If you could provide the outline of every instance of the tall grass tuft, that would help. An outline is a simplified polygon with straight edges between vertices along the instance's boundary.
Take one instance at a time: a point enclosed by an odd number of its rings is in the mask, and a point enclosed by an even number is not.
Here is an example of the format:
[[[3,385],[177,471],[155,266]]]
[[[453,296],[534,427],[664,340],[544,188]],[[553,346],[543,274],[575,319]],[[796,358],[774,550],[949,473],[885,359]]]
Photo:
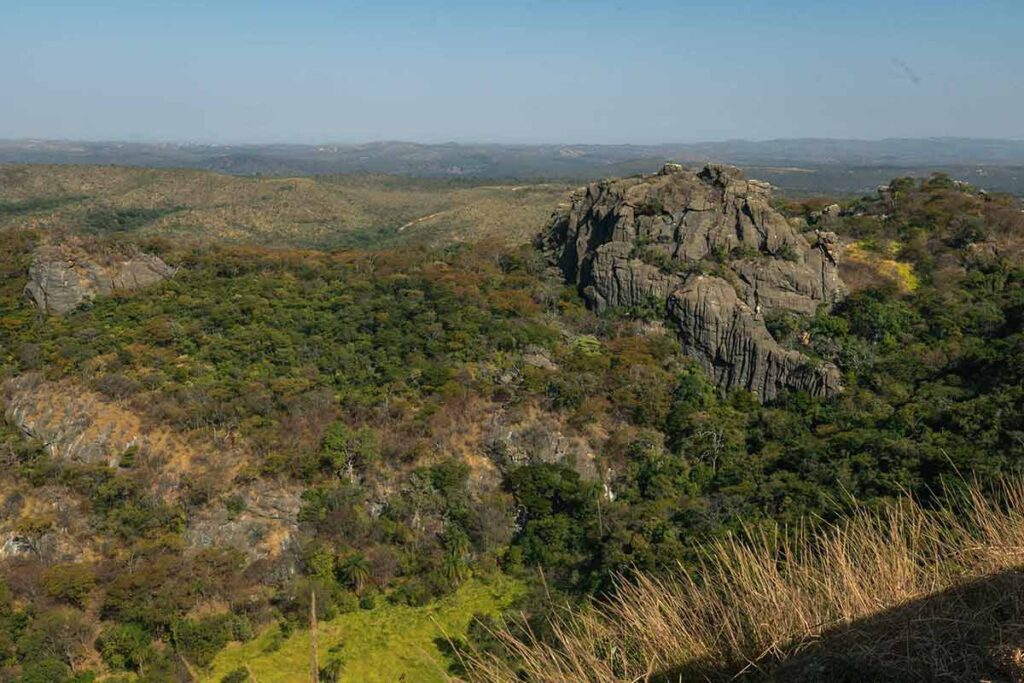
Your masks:
[[[521,625],[511,624],[495,633],[509,656],[473,652],[467,656],[468,680],[492,683],[605,683],[624,681],[730,680],[737,677],[786,680],[965,680],[963,676],[992,675],[1004,680],[1024,680],[1024,575],[1016,571],[1024,564],[1024,481],[1005,481],[989,496],[977,485],[928,509],[909,498],[876,510],[859,509],[840,523],[804,532],[759,531],[706,546],[698,567],[665,576],[638,575],[620,578],[615,596],[575,610],[550,624],[549,635],[542,639]]]

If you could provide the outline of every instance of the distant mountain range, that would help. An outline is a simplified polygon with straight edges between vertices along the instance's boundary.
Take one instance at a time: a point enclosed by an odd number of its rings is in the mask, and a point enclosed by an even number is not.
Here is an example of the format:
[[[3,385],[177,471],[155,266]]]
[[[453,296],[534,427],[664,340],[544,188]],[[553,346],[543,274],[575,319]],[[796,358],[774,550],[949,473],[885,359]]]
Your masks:
[[[643,145],[525,145],[387,142],[313,145],[231,145],[31,140],[0,140],[0,163],[107,164],[151,167],[182,167],[212,170],[230,174],[286,176],[359,173],[380,173],[432,177],[582,180],[648,172],[671,160],[694,166],[710,160],[736,164],[786,190],[798,193],[829,192],[857,193],[867,191],[897,175],[919,175],[940,170],[988,189],[1024,194],[1024,140],[945,138],[867,140],[815,139],[810,138],[763,141],[731,141],[685,144]]]

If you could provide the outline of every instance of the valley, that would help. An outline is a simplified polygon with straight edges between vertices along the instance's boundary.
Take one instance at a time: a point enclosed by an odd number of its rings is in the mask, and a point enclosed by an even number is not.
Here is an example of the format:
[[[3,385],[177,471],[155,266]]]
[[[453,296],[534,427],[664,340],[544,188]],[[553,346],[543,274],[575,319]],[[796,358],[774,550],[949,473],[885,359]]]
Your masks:
[[[0,658],[0,683],[1024,683],[1024,87],[1024,2],[1017,0],[843,2],[430,2],[349,1],[35,2],[7,3],[0,14]]]
[[[786,193],[729,165],[667,163],[654,172],[599,181],[540,183],[370,175],[242,177],[201,170],[26,164],[0,166],[0,459],[0,681],[83,683],[90,681],[307,681],[314,614],[320,679],[328,681],[567,680],[634,679],[650,651],[623,621],[582,632],[602,648],[590,661],[609,665],[605,678],[571,678],[565,625],[587,618],[591,605],[628,606],[630,580],[708,573],[708,554],[731,582],[729,545],[749,538],[798,545],[867,514],[884,515],[909,498],[938,516],[972,485],[983,497],[1019,473],[1024,450],[1024,209],[1019,198],[939,173],[891,179],[857,196]],[[698,651],[696,644],[659,652],[656,674],[732,679],[752,656],[767,681],[821,634],[793,627],[775,648]],[[944,559],[941,580],[916,579],[875,606],[880,611],[1010,566],[968,562],[959,574]],[[996,672],[1001,661],[987,644],[977,656]],[[962,545],[1003,542],[963,530]],[[924,565],[950,550],[942,546],[910,561]],[[566,668],[530,669],[533,654]],[[721,623],[745,619],[736,599]],[[828,601],[813,614],[842,621]],[[923,669],[912,657],[896,673]],[[672,583],[680,605],[693,595]]]

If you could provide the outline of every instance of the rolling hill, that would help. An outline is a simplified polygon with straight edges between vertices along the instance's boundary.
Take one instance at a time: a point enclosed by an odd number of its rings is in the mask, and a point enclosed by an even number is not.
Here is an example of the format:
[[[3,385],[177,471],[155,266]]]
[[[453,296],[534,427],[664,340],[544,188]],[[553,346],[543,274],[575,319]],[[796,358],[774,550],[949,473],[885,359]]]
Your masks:
[[[516,185],[467,180],[422,179],[372,175],[278,178],[239,177],[202,170],[53,165],[49,166],[8,166],[0,168],[0,227],[16,225],[49,230],[69,230],[96,234],[131,233],[138,235],[184,236],[261,245],[327,248],[393,246],[415,244],[431,246],[491,238],[505,244],[527,242],[541,227],[568,187],[557,184]]]

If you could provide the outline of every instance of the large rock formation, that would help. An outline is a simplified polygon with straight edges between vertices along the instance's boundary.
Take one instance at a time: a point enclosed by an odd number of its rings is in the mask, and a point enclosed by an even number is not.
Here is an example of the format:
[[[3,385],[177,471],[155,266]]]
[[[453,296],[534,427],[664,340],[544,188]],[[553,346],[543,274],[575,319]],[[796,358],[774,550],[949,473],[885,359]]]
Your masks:
[[[671,163],[656,175],[595,183],[573,195],[571,204],[557,210],[540,242],[569,281],[576,283],[589,305],[598,309],[658,305],[678,328],[685,352],[699,361],[723,389],[746,388],[768,401],[786,388],[803,389],[815,395],[829,395],[841,390],[838,368],[826,363],[818,363],[796,351],[781,347],[765,327],[764,315],[775,309],[810,315],[820,305],[831,305],[846,293],[835,262],[834,234],[817,232],[810,241],[770,206],[770,185],[744,178],[738,169],[711,164],[696,174]]]
[[[75,240],[56,245],[44,245],[38,248],[29,271],[30,280],[24,289],[27,297],[44,312],[62,314],[69,312],[84,302],[99,296],[109,295],[116,290],[131,290],[151,285],[171,277],[173,269],[156,256],[140,252],[125,255],[100,258],[89,253]]]

